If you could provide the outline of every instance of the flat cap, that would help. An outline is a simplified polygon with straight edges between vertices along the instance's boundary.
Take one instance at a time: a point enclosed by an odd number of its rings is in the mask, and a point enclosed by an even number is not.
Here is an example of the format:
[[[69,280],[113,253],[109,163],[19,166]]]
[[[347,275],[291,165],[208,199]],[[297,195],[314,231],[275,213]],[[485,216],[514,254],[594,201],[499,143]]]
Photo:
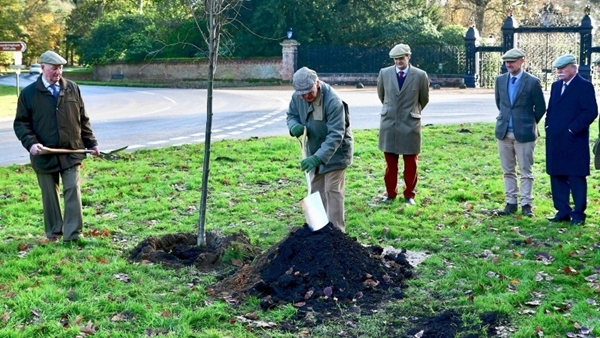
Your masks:
[[[55,65],[63,65],[67,63],[67,61],[62,57],[60,55],[53,51],[48,50],[42,54],[41,54],[39,62],[41,63]]]
[[[406,44],[398,44],[392,48],[389,53],[390,58],[398,58],[406,55],[410,55],[411,51],[410,47]]]
[[[509,50],[501,56],[504,61],[515,61],[525,57],[525,53],[520,49],[518,48],[514,48]]]
[[[299,95],[303,95],[311,91],[315,84],[318,79],[317,73],[313,70],[306,67],[302,67],[302,68],[296,71],[293,76],[292,84],[295,90],[294,94]]]
[[[559,57],[554,61],[552,66],[555,68],[562,68],[570,64],[577,64],[577,62],[575,56],[571,54],[566,54]]]
[[[597,65],[600,64],[600,57],[599,57],[595,59],[592,63]]]

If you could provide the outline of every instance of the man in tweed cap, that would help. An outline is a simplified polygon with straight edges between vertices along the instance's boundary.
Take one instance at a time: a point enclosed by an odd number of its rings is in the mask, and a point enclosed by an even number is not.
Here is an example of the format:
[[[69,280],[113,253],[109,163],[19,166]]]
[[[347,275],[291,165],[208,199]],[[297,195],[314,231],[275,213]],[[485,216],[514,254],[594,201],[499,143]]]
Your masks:
[[[498,211],[498,215],[507,215],[516,213],[520,202],[522,215],[529,217],[534,217],[532,209],[533,201],[533,169],[535,144],[539,133],[537,125],[545,113],[546,107],[544,95],[538,78],[524,71],[525,54],[520,48],[513,48],[502,55],[508,72],[497,77],[495,83],[495,99],[499,114],[496,119],[495,135],[497,139],[499,156],[504,179],[505,197],[506,204],[503,210]],[[516,166],[517,162],[520,170],[520,189],[518,184]],[[520,201],[517,200],[520,194]]]
[[[407,44],[399,44],[390,49],[389,56],[393,59],[394,65],[381,69],[377,81],[377,93],[380,100],[383,105],[380,114],[380,127],[378,148],[384,153],[386,164],[384,179],[386,190],[385,204],[393,202],[397,198],[398,164],[400,155],[402,155],[404,166],[403,176],[405,185],[403,193],[404,202],[409,205],[415,205],[416,188],[418,179],[417,170],[418,156],[421,150],[421,113],[429,101],[429,80],[426,72],[410,64],[411,50]]]
[[[345,170],[352,163],[353,151],[353,137],[350,126],[348,106],[333,88],[319,79],[315,71],[306,67],[301,67],[293,76],[292,84],[295,89],[287,113],[287,125],[292,136],[301,137],[306,129],[308,137],[306,151],[306,158],[301,161],[300,166],[303,171],[312,172],[311,189],[320,193],[329,221],[345,233],[344,201],[345,179]]]
[[[54,51],[46,51],[40,57],[42,73],[37,80],[26,87],[21,92],[18,99],[16,116],[14,122],[14,131],[24,148],[30,153],[31,165],[35,172],[41,190],[46,240],[55,241],[62,237],[65,242],[78,242],[82,236],[83,217],[79,174],[81,164],[85,157],[84,153],[44,153],[44,147],[77,150],[90,149],[91,154],[96,155],[100,153],[97,141],[92,131],[89,118],[86,112],[79,87],[73,82],[62,77],[63,66],[68,62]],[[62,193],[64,200],[64,216],[61,210],[59,187],[59,181],[62,181]]]
[[[550,178],[553,203],[557,213],[548,219],[552,222],[568,222],[572,225],[580,225],[584,224],[586,217],[585,211],[587,206],[587,177],[590,173],[589,126],[597,118],[598,108],[593,84],[578,74],[578,66],[575,56],[571,54],[559,56],[552,65],[556,69],[558,80],[552,84],[545,122],[546,140],[546,171]],[[573,206],[569,203],[572,197]]]

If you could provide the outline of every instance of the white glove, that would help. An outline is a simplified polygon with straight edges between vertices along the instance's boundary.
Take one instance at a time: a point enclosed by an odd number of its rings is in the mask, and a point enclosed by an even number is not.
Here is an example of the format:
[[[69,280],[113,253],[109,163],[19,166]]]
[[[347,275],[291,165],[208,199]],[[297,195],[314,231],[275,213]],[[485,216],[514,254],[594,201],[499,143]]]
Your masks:
[[[32,145],[29,151],[32,156],[35,156],[42,152],[42,144],[37,143],[33,145]]]

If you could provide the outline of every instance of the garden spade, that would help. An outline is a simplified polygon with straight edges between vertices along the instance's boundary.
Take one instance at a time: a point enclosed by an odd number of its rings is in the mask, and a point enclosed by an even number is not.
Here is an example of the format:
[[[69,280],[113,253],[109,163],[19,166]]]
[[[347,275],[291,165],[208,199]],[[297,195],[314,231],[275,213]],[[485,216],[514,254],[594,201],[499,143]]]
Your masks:
[[[305,175],[308,188],[308,193],[306,198],[301,201],[301,205],[304,211],[306,221],[312,231],[317,231],[326,226],[329,222],[320,194],[318,191],[311,193],[311,172],[305,172]],[[307,130],[305,126],[303,135],[301,140],[299,139],[301,147],[302,155],[303,160],[307,157],[306,143],[307,137]]]

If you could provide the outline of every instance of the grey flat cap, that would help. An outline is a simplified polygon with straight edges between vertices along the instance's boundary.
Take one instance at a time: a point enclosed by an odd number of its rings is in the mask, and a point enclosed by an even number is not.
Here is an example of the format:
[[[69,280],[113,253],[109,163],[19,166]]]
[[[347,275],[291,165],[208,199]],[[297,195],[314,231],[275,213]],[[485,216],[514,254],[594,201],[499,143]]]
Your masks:
[[[597,65],[600,64],[600,57],[599,57],[595,59],[592,63]]]
[[[410,47],[406,44],[398,44],[392,48],[389,53],[390,58],[398,58],[406,55],[410,55],[411,51]]]
[[[520,49],[516,48],[514,48],[509,50],[504,54],[502,55],[502,59],[505,61],[515,61],[525,57],[525,53]]]
[[[53,51],[48,50],[42,54],[41,54],[39,62],[41,63],[55,65],[63,65],[67,63],[67,61],[62,57],[60,55]]]
[[[562,68],[570,64],[577,64],[577,62],[575,56],[571,54],[566,54],[559,57],[554,61],[552,66],[555,68]]]
[[[311,91],[315,84],[318,79],[317,73],[313,70],[306,67],[302,67],[302,68],[298,70],[294,73],[293,78],[292,84],[295,90],[295,94],[299,95],[303,95]]]

